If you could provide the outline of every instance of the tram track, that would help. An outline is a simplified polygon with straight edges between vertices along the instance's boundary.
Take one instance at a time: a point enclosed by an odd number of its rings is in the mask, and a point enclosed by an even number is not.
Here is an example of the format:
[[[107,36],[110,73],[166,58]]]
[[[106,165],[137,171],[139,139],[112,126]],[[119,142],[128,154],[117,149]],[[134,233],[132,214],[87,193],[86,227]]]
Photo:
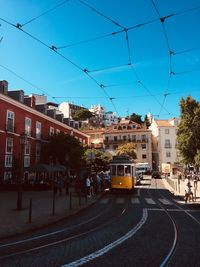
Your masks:
[[[161,197],[172,203],[170,204],[176,207],[176,209],[168,209],[166,208],[162,205],[156,201],[159,205],[160,206],[162,206],[165,211],[170,217],[173,225],[174,231],[174,239],[173,243],[169,252],[162,262],[160,266],[161,267],[170,266],[175,254],[177,253],[177,250],[179,242],[179,234],[178,227],[176,221],[172,216],[170,213],[174,211],[180,211],[195,222],[199,227],[200,225],[200,221],[195,218],[191,213],[190,215],[190,211],[185,209],[178,204],[176,203],[174,199],[171,199],[165,195],[159,192],[157,188],[157,181],[156,179],[154,180],[155,184],[155,189],[157,190],[157,194]],[[175,229],[176,227],[176,231]]]
[[[46,235],[42,236],[42,235],[35,237],[34,236],[35,240],[39,241],[40,243],[33,246],[33,239],[27,240],[23,240],[12,243],[9,243],[1,246],[0,249],[2,256],[0,256],[0,261],[11,257],[23,255],[33,252],[39,251],[39,250],[52,247],[67,242],[86,236],[96,231],[100,230],[109,225],[113,223],[121,217],[126,212],[128,205],[128,201],[125,207],[120,207],[120,212],[118,209],[116,215],[116,211],[112,214],[108,209],[107,211],[109,216],[105,217],[105,213],[102,212],[101,216],[97,215],[92,221],[92,219],[86,222],[81,223],[77,226],[72,227],[75,231],[69,234],[69,228],[63,229],[60,230],[59,234],[62,233],[62,235],[57,236],[58,234],[56,230],[52,235],[57,240],[49,240]],[[90,223],[95,221],[96,222],[94,226],[91,227]],[[66,230],[67,235],[63,237],[63,234]],[[100,222],[100,217],[103,219]],[[85,229],[82,229],[84,225]],[[27,246],[30,245],[30,247]],[[18,249],[18,251],[15,250]]]
[[[169,212],[165,206],[161,204],[159,200],[153,196],[150,192],[150,188],[152,181],[151,179],[151,182],[147,191],[150,197],[156,202],[158,206],[160,206],[170,220],[172,224],[173,228],[174,235],[173,238],[173,242],[169,250],[169,251],[163,260],[160,265],[160,267],[164,267],[168,266],[169,263],[176,251],[176,249],[178,241],[178,228],[176,222]],[[157,187],[157,183],[156,179],[154,179],[155,183],[155,187],[156,191],[158,191]],[[163,197],[163,195],[158,192],[157,192],[159,195]]]

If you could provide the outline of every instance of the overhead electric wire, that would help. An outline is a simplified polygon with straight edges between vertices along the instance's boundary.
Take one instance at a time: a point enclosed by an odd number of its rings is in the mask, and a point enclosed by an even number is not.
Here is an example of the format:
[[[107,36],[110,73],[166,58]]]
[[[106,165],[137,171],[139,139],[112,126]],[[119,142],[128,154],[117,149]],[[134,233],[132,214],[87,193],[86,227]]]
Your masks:
[[[15,25],[4,19],[0,18],[0,20],[1,20],[10,25],[18,29],[33,39],[57,54],[58,55],[70,63],[78,69],[80,70],[94,82],[102,89],[104,93],[112,103],[111,98],[104,88],[104,85],[100,83],[93,77],[88,73],[87,69],[84,69],[82,68],[78,65],[72,61],[62,54],[58,52],[55,46],[50,46],[39,39],[21,28],[21,25],[17,24],[18,25]],[[112,102],[114,108],[116,109],[116,108]]]
[[[68,2],[70,1],[68,0],[64,0],[66,1],[63,1],[55,6],[51,8],[46,11],[35,17],[34,17],[26,22],[22,24],[21,23],[21,27],[22,27],[32,22],[45,15],[51,12],[61,6],[67,3]]]
[[[173,51],[173,54],[171,55],[177,55],[191,52],[197,50],[199,50],[200,48],[200,46],[198,46],[196,47],[187,49],[179,51],[175,52],[177,51]]]
[[[44,94],[54,99],[54,97],[46,92],[46,91],[43,90],[39,87],[26,79],[25,79],[14,71],[9,68],[4,66],[5,65],[0,64],[0,67],[11,73],[15,76],[22,80],[26,83],[28,84],[34,88],[38,90]]]
[[[150,0],[160,20],[162,28],[166,43],[168,51],[169,59],[169,78],[167,83],[167,87],[165,93],[164,92],[164,97],[159,113],[160,116],[162,110],[164,107],[165,102],[168,95],[169,88],[170,86],[171,78],[174,72],[173,73],[172,66],[172,55],[173,53],[170,46],[169,40],[165,26],[164,21],[165,23],[165,19],[170,17],[173,15],[165,16],[167,17],[162,17],[154,1],[155,0]]]
[[[85,2],[81,0],[78,0],[78,1],[93,11],[103,17],[111,22],[117,26],[123,29],[125,29],[125,27],[121,25],[117,22],[105,15],[96,9],[91,6]]]
[[[114,32],[110,33],[96,37],[84,40],[74,43],[62,46],[56,47],[56,49],[62,49],[71,47],[87,43],[102,39],[103,39],[107,37],[113,36],[115,35],[123,32],[123,30],[120,31],[116,32]]]
[[[131,55],[130,46],[128,32],[126,29],[125,33],[126,37],[125,35],[127,47],[128,53],[128,58],[129,62],[128,60],[128,65],[131,65],[132,64]]]

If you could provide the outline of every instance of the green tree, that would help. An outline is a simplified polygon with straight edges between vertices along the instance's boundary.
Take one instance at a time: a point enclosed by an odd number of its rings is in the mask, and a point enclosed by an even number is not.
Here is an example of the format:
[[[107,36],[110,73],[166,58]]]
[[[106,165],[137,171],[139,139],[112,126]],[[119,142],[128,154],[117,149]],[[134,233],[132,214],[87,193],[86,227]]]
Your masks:
[[[200,150],[198,149],[194,159],[195,163],[196,168],[197,167],[200,167]]]
[[[136,159],[137,157],[135,150],[135,145],[133,143],[129,142],[130,143],[123,144],[121,145],[116,149],[117,155],[126,155],[130,157],[132,159]]]
[[[143,122],[141,118],[143,116],[135,113],[131,114],[133,115],[130,115],[129,119],[134,122],[139,123],[137,124],[142,124]]]
[[[145,116],[144,120],[144,124],[145,124],[148,129],[151,124],[146,114]]]
[[[97,170],[106,170],[108,167],[109,161],[110,161],[112,157],[107,153],[97,149],[91,148],[93,149],[86,149],[84,155],[84,159],[86,162],[88,166],[92,166]]]
[[[51,158],[52,159],[54,163],[59,163],[61,164],[77,170],[81,168],[82,162],[82,158],[84,151],[83,147],[82,146],[78,140],[72,136],[64,134],[65,133],[59,133],[59,134],[52,136],[48,144],[46,144],[44,151],[45,154],[47,159]]]
[[[180,101],[181,117],[177,133],[177,142],[179,151],[184,163],[187,164],[195,164],[195,157],[197,153],[198,149],[200,149],[200,138],[199,134],[200,130],[200,106],[199,102],[198,102],[190,96],[189,96],[185,99],[181,99]]]
[[[74,115],[73,118],[75,121],[83,121],[89,119],[94,116],[93,113],[86,109],[80,109],[82,110],[77,110]]]

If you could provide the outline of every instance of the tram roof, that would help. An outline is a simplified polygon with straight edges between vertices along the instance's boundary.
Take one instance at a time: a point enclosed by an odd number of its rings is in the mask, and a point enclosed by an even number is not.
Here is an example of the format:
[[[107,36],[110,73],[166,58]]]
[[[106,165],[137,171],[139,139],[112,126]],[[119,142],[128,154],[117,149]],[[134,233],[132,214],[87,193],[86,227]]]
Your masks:
[[[130,158],[126,156],[114,156],[112,160],[110,162],[111,164],[120,163],[124,164],[124,163],[128,164],[132,164],[133,163],[132,160],[128,159]]]

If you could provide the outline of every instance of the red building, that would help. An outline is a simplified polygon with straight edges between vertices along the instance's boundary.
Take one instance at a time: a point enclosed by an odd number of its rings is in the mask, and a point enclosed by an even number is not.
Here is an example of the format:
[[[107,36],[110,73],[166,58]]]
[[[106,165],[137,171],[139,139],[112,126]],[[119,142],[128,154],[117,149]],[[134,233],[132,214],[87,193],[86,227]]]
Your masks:
[[[36,110],[35,100],[35,96],[24,96],[24,90],[8,91],[8,85],[7,81],[0,81],[0,182],[14,182],[18,171],[24,179],[29,179],[30,171],[31,166],[40,162],[41,156],[41,149],[42,143],[48,142],[50,136],[56,133],[62,132],[73,136],[78,139],[83,144],[88,144],[88,136],[76,129],[70,127],[62,122],[62,116],[60,116],[55,120],[56,116],[51,116],[51,113],[46,112],[46,114]]]

